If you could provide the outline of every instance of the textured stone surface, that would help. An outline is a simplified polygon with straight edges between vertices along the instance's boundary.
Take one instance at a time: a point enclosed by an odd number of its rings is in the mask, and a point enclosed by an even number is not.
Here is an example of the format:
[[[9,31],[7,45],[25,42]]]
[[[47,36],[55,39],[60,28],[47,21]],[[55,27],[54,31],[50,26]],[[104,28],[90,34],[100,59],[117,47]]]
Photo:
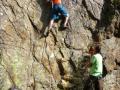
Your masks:
[[[98,36],[99,36],[100,41],[102,49],[102,54],[106,57],[105,62],[106,66],[110,73],[104,78],[104,90],[119,90],[120,88],[119,75],[120,77],[120,38],[119,40],[120,34],[120,12],[119,3],[111,2],[110,3],[113,7],[106,6],[107,0],[64,0],[63,3],[67,8],[70,14],[70,18],[68,24],[71,29],[64,31],[59,30],[60,22],[58,22],[57,27],[50,31],[48,37],[42,37],[44,31],[49,21],[50,10],[50,6],[43,0],[1,0],[0,3],[0,90],[7,90],[11,88],[17,88],[21,90],[59,90],[60,86],[64,90],[66,90],[66,88],[70,88],[72,90],[82,90],[86,77],[88,76],[88,72],[82,69],[82,65],[81,60],[83,59],[83,55],[88,49],[90,44],[97,40]],[[104,19],[106,14],[107,9],[109,14],[110,8],[115,9],[114,15],[109,16],[108,20]],[[102,27],[98,27],[101,21],[107,22],[107,24],[102,24]]]
[[[101,18],[101,14],[104,3],[104,0],[85,0],[85,3],[88,10],[91,15],[96,19],[100,20]]]

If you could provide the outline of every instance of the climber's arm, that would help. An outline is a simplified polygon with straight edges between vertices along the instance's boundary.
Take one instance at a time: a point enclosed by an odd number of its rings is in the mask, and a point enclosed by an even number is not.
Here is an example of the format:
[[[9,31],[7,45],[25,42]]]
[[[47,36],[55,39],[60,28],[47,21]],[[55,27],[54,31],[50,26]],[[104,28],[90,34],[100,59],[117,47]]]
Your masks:
[[[50,8],[52,5],[52,0],[46,0],[46,5]]]
[[[90,60],[87,60],[85,63],[84,67],[83,68],[85,69],[90,67],[91,65]]]

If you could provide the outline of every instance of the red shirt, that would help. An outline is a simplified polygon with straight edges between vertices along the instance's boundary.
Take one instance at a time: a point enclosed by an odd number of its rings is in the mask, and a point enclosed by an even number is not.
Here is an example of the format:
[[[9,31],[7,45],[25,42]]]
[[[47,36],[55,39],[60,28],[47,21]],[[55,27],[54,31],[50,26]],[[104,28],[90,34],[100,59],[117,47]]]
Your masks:
[[[52,0],[53,2],[53,4],[61,4],[61,0]]]

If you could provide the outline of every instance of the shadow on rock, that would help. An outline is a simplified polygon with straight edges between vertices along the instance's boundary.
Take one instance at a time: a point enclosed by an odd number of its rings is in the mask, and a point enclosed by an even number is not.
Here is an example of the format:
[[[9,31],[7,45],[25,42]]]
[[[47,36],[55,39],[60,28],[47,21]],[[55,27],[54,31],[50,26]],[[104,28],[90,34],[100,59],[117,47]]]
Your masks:
[[[37,1],[40,6],[42,11],[41,14],[40,21],[42,21],[43,25],[42,29],[41,31],[40,29],[41,33],[43,33],[47,26],[48,26],[50,14],[51,5],[46,2],[46,0],[37,0]]]

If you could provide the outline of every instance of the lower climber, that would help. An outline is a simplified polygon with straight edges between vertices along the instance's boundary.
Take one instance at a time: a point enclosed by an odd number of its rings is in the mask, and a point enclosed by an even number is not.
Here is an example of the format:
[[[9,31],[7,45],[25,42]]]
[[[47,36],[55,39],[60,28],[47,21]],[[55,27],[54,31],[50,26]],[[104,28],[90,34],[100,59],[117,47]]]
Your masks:
[[[92,54],[91,57],[92,55],[90,62],[87,62],[86,66],[85,67],[89,66],[90,68],[90,75],[86,82],[83,90],[92,90],[90,88],[94,89],[93,88],[95,89],[93,90],[103,90],[102,76],[103,72],[103,65],[102,61],[103,63],[103,58],[101,54],[100,53],[100,47],[99,46],[95,46],[94,49],[91,50],[93,50],[91,54]]]

